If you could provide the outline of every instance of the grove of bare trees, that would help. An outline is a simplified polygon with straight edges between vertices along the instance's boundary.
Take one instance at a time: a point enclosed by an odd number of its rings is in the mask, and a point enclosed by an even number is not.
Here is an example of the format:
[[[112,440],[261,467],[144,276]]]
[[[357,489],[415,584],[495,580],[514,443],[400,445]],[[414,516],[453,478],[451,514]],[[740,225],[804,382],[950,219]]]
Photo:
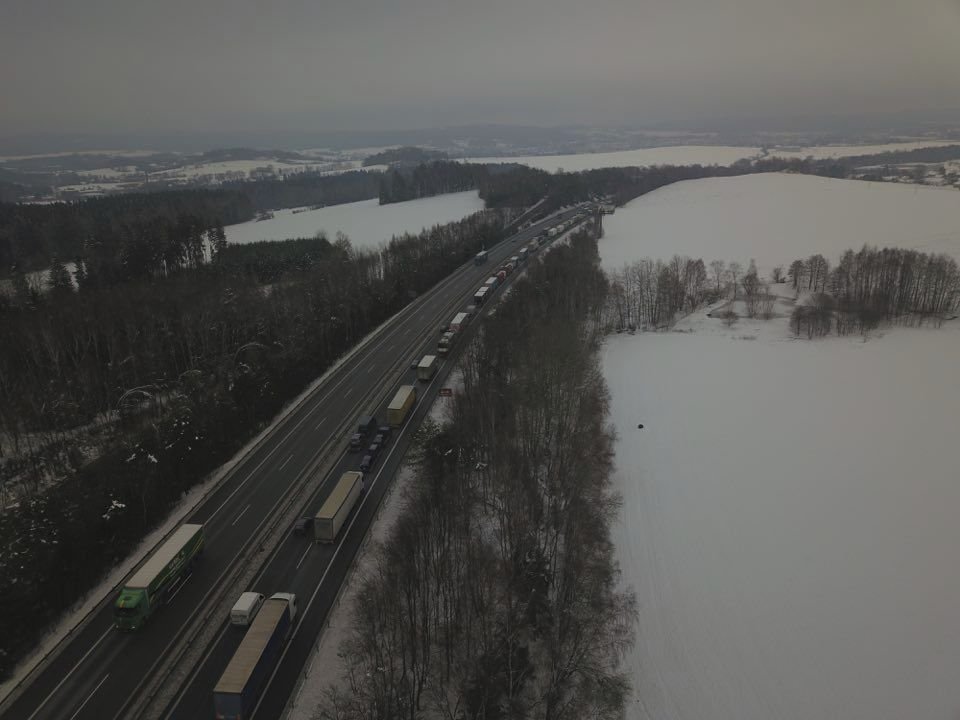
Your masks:
[[[610,483],[614,437],[607,421],[609,397],[596,359],[607,283],[599,267],[595,240],[583,233],[536,261],[484,324],[461,362],[463,388],[455,395],[449,422],[424,433],[415,474],[402,511],[387,540],[375,550],[373,569],[363,578],[348,637],[340,651],[347,668],[339,688],[331,688],[314,717],[347,720],[444,718],[448,720],[510,718],[557,720],[621,717],[631,687],[618,662],[632,640],[635,612],[633,595],[620,591],[609,531],[619,505]]]
[[[811,337],[829,334],[832,330],[841,335],[869,330],[883,323],[917,324],[926,322],[939,323],[956,313],[960,307],[960,271],[955,260],[947,255],[928,254],[914,250],[895,248],[880,249],[864,246],[860,251],[846,250],[833,270],[821,255],[815,255],[806,260],[795,260],[790,267],[791,282],[796,289],[808,289],[814,292],[809,302],[796,308],[790,323],[795,334]]]

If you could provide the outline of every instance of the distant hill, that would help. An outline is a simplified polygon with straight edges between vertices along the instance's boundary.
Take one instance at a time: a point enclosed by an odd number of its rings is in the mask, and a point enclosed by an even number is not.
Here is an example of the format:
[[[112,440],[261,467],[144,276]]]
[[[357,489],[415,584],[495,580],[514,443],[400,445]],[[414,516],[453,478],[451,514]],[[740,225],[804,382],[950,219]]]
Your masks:
[[[411,146],[404,146],[383,151],[367,157],[363,162],[364,167],[375,165],[386,165],[398,163],[405,164],[416,164],[438,160],[448,159],[448,154],[442,151],[432,150]]]

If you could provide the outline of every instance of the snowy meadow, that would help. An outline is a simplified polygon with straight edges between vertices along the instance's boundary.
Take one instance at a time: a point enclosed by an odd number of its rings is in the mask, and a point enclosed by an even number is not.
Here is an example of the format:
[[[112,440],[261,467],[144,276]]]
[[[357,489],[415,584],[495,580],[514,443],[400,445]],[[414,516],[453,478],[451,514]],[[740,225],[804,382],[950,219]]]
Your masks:
[[[240,244],[266,240],[281,240],[293,238],[312,237],[323,230],[332,241],[338,231],[346,234],[356,248],[373,248],[394,235],[420,232],[423,228],[459,220],[485,208],[476,191],[468,191],[379,206],[378,199],[329,206],[315,210],[294,209],[276,210],[272,219],[260,221],[252,221],[225,227],[227,242]]]
[[[794,340],[788,326],[789,297],[778,303],[778,316],[768,321],[740,319],[729,327],[703,310],[680,321],[671,332],[613,336],[605,345],[602,364],[612,394],[612,418],[618,430],[616,481],[625,501],[616,538],[624,583],[634,587],[639,603],[638,642],[627,662],[637,693],[627,715],[632,720],[751,720],[953,718],[960,714],[960,628],[954,619],[960,603],[960,577],[953,558],[960,543],[960,486],[957,469],[960,333],[956,319],[938,329],[893,327],[863,335]],[[844,249],[869,244],[910,247],[960,256],[960,198],[955,191],[783,175],[762,175],[680,183],[641,197],[607,218],[600,251],[607,269],[646,256],[667,260],[674,253],[747,262],[754,257],[761,272],[820,251],[833,262]],[[784,284],[776,292],[793,297]]]

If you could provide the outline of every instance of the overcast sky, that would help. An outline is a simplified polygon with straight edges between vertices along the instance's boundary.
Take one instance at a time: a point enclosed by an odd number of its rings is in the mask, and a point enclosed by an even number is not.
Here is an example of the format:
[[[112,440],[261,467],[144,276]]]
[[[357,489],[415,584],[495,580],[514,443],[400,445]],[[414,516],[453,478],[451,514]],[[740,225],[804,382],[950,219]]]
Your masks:
[[[0,31],[0,135],[40,131],[73,132],[344,129],[391,129],[494,122],[554,125],[578,123],[641,125],[655,122],[732,117],[836,114],[960,107],[960,0],[81,0],[2,0]]]

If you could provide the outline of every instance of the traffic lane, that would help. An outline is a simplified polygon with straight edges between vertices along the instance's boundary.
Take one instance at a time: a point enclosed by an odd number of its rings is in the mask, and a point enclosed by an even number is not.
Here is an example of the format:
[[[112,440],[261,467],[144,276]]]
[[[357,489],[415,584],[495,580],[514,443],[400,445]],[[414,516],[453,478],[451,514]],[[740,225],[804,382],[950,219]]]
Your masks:
[[[346,534],[335,545],[317,544],[309,537],[299,543],[288,535],[252,588],[268,596],[276,592],[294,592],[300,599],[301,611],[305,611],[305,606],[324,574],[337,567],[330,562],[345,552],[339,547],[351,541]],[[189,687],[170,714],[173,719],[195,717],[212,698],[212,691],[235,651],[227,636],[217,640],[215,649],[205,659],[201,668],[191,680]],[[361,508],[380,498],[387,483],[383,478],[394,472],[407,448],[412,433],[407,431],[408,425],[397,433],[396,441],[384,453],[385,464],[368,475],[368,490],[361,499]],[[342,473],[356,468],[359,462],[356,455],[344,455],[318,494],[314,504],[318,510]],[[384,415],[388,402],[384,402],[376,409]],[[397,385],[411,382],[409,374]],[[348,521],[354,517],[356,510]]]
[[[351,513],[340,548],[332,559],[318,559],[309,573],[315,577],[319,572],[320,581],[314,580],[314,587],[309,588],[313,602],[300,600],[303,617],[296,633],[290,641],[285,654],[277,668],[273,680],[264,693],[255,720],[268,720],[280,718],[304,668],[314,650],[317,639],[335,602],[336,598],[372,523],[412,441],[415,428],[421,424],[449,371],[440,373],[426,390],[416,410],[408,420],[398,441],[398,452],[389,458],[377,475],[362,504]]]

